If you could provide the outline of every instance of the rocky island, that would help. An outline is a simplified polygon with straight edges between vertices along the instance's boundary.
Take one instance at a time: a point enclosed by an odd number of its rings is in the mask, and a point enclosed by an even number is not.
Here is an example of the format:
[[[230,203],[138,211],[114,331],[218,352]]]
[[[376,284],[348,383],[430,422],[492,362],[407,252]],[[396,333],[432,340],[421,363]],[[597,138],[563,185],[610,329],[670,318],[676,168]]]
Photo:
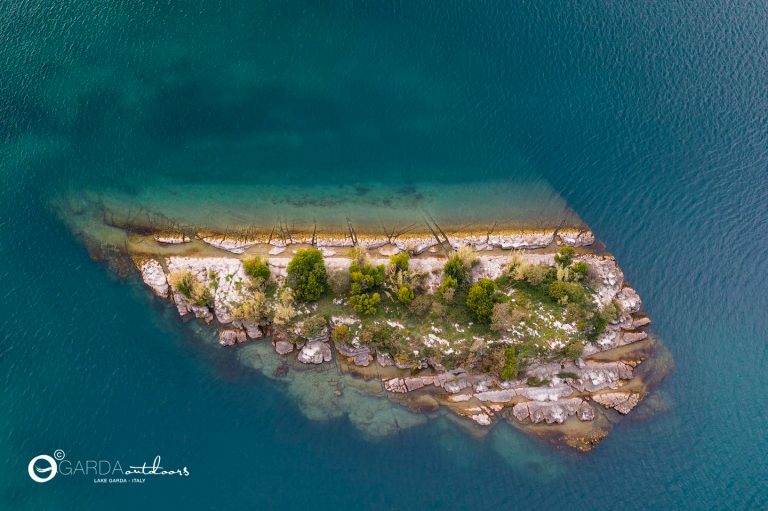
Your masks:
[[[655,362],[662,345],[647,332],[651,321],[642,308],[640,297],[626,281],[615,259],[583,224],[522,228],[494,224],[461,228],[439,224],[428,212],[404,228],[360,229],[348,218],[345,226],[328,229],[279,222],[270,226],[229,229],[184,226],[183,222],[115,215],[101,206],[86,213],[66,202],[64,216],[86,242],[93,253],[128,275],[133,268],[156,296],[174,306],[180,316],[193,318],[215,330],[221,349],[236,350],[254,343],[269,347],[281,361],[270,366],[270,377],[288,380],[307,371],[329,369],[360,382],[362,391],[385,397],[396,406],[425,414],[446,413],[465,421],[476,435],[502,420],[553,443],[587,451],[601,441],[620,418],[630,413],[663,377],[666,365]],[[340,399],[345,390],[339,385],[325,399]]]

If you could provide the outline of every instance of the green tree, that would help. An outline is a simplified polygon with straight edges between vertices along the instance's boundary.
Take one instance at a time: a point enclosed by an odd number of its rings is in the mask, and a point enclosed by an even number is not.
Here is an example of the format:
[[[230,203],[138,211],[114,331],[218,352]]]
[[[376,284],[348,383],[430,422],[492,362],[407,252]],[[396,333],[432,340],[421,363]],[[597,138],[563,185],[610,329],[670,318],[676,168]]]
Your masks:
[[[470,273],[471,267],[465,263],[459,255],[460,254],[453,254],[448,260],[444,266],[443,271],[443,282],[455,282],[456,284],[450,287],[466,287],[470,282]]]
[[[485,278],[479,280],[471,286],[467,295],[466,306],[471,310],[479,322],[488,323],[491,321],[494,306],[496,302],[496,287],[494,282],[490,279]]]
[[[322,253],[317,249],[302,249],[297,251],[287,267],[287,281],[289,285],[294,291],[294,296],[297,300],[304,301],[312,301],[316,300],[326,291],[328,286],[326,270]]]

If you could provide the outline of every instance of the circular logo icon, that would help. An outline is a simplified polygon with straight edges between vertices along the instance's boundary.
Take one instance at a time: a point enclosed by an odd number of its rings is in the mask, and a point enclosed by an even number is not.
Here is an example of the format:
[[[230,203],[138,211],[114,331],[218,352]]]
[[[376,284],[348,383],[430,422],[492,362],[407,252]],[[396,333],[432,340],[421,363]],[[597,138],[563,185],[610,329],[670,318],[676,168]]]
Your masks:
[[[31,479],[39,483],[44,483],[51,480],[57,473],[57,464],[55,459],[48,455],[38,455],[29,462],[28,469],[28,473]]]

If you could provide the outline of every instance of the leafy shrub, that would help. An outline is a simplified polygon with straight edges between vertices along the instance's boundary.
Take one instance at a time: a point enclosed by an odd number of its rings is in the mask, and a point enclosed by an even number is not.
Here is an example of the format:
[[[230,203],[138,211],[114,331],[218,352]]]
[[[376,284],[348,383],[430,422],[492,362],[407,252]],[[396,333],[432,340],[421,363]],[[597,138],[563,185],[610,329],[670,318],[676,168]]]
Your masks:
[[[445,283],[445,281],[441,286],[438,291],[439,297],[442,298],[442,301],[447,304],[453,303],[456,291],[456,286],[446,285],[452,282]]]
[[[466,306],[471,310],[479,322],[485,323],[489,323],[492,317],[494,306],[496,302],[496,288],[495,284],[492,280],[484,278],[472,285],[467,295]]]
[[[580,284],[573,282],[567,282],[556,280],[549,285],[549,296],[560,303],[565,304],[569,302],[582,303],[586,300],[586,291]]]
[[[409,260],[410,258],[408,252],[400,252],[400,253],[390,256],[389,261],[390,267],[400,271],[407,271],[409,268]]]
[[[583,261],[579,261],[572,264],[570,268],[571,271],[574,276],[574,280],[578,281],[583,280],[589,270],[589,266],[587,262]]]
[[[197,281],[190,271],[184,271],[182,272],[172,272],[169,277],[170,282],[173,288],[184,297],[191,300],[193,295],[195,285]]]
[[[277,325],[284,325],[290,322],[295,317],[296,312],[293,306],[294,300],[293,291],[289,288],[281,288],[277,294],[277,301],[274,307],[274,313],[273,322]]]
[[[451,289],[456,289],[459,284],[457,280],[450,275],[444,274],[443,281],[438,289],[439,293],[444,294],[446,290]]]
[[[188,300],[195,305],[211,307],[214,305],[214,298],[211,290],[202,283],[196,279],[192,273],[188,271],[172,272],[169,277],[171,285],[174,289]]]
[[[371,293],[364,293],[353,295],[349,298],[349,303],[357,313],[370,315],[375,313],[377,307],[380,302],[380,296],[378,292]]]
[[[466,256],[462,256],[459,252],[457,252],[450,256],[443,268],[443,284],[445,285],[447,281],[453,283],[448,286],[451,287],[463,287],[468,286],[471,281],[471,259],[468,263]]]
[[[345,343],[350,339],[351,335],[350,329],[348,325],[344,324],[339,325],[335,326],[332,332],[332,338],[334,342]]]
[[[297,251],[287,267],[287,282],[294,291],[294,298],[301,301],[313,301],[318,299],[327,289],[327,275],[323,257],[321,251],[317,249],[302,249]]]
[[[243,261],[244,272],[248,275],[255,284],[260,285],[267,282],[271,274],[268,264],[259,257],[252,257],[254,258],[247,259]]]
[[[413,301],[415,297],[414,291],[407,286],[404,285],[400,287],[397,293],[397,300],[401,303],[405,305],[409,305]]]
[[[406,339],[399,330],[386,324],[375,323],[365,327],[361,332],[360,336],[361,342],[370,347],[379,351],[387,353],[396,358],[400,354],[401,354],[406,346]]]
[[[353,295],[361,294],[380,287],[384,280],[384,265],[373,266],[367,262],[360,264],[354,260],[350,266],[350,293]]]
[[[477,264],[478,260],[474,251],[470,246],[465,245],[456,250],[455,255],[457,256],[464,266],[470,269]]]
[[[500,378],[503,380],[513,380],[517,378],[519,370],[517,353],[514,346],[505,347],[503,354],[504,356],[503,365],[499,373]]]
[[[526,383],[530,386],[537,387],[541,387],[550,383],[550,379],[535,377],[536,376],[532,377],[528,377]]]
[[[350,286],[350,276],[348,271],[344,270],[338,270],[336,271],[329,272],[328,281],[331,289],[336,296],[344,296],[349,292]]]
[[[321,315],[317,314],[309,317],[304,320],[301,326],[301,336],[307,339],[314,339],[321,335],[327,326],[325,319]]]
[[[549,266],[542,264],[533,265],[524,263],[517,267],[513,276],[514,279],[519,281],[524,280],[532,286],[538,286],[544,283],[547,278],[549,271]]]
[[[422,286],[423,276],[419,271],[413,271],[409,269],[409,257],[407,253],[403,252],[390,257],[390,261],[385,271],[384,282],[384,286],[387,290],[396,295],[400,294],[403,287],[408,288],[415,295],[416,291]],[[408,304],[413,298],[407,300],[407,296],[403,294],[406,301],[400,300],[403,303]]]
[[[424,294],[418,296],[411,302],[410,307],[410,311],[414,314],[419,317],[423,317],[430,311],[432,304],[432,298],[428,295]]]
[[[271,310],[265,294],[260,291],[255,291],[252,295],[243,301],[235,305],[232,310],[233,319],[246,321],[257,324],[269,319]]]
[[[610,323],[617,321],[620,317],[620,313],[619,308],[616,303],[612,301],[604,306],[602,310],[599,313],[601,317],[605,322]]]
[[[555,253],[554,259],[556,264],[564,268],[569,267],[572,263],[576,253],[574,248],[569,246],[565,246],[560,249],[556,255]]]
[[[574,340],[566,346],[563,350],[563,356],[570,360],[574,360],[580,358],[583,352],[584,348],[584,342],[580,340]]]
[[[377,305],[381,302],[379,293],[374,291],[380,287],[384,280],[385,267],[382,265],[375,266],[370,263],[364,251],[360,249],[355,249],[352,254],[353,259],[349,269],[350,281],[350,294],[349,303],[353,306],[354,310],[360,314],[375,314]]]
[[[496,303],[493,307],[491,319],[491,329],[498,332],[508,332],[514,325],[513,320],[508,303]]]

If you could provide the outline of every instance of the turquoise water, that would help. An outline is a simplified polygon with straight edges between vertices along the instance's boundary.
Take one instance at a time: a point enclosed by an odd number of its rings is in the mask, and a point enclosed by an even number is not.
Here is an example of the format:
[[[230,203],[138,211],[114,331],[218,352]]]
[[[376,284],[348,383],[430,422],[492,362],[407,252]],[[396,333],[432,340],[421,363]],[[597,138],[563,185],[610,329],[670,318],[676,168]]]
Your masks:
[[[767,239],[768,199],[768,11],[764,5],[706,0],[677,5],[671,2],[406,2],[394,4],[331,3],[192,2],[160,4],[8,1],[0,4],[0,277],[3,282],[0,321],[0,461],[0,501],[5,509],[164,509],[172,499],[191,508],[256,507],[267,509],[434,509],[561,507],[582,509],[764,509],[768,504],[768,400],[762,386],[768,357]],[[376,441],[365,437],[347,418],[309,421],[283,385],[256,373],[148,295],[135,281],[123,282],[94,261],[47,205],[60,192],[103,187],[137,194],[156,183],[233,184],[401,183],[428,182],[472,185],[504,179],[550,187],[588,223],[618,259],[674,357],[677,369],[660,387],[661,400],[628,418],[592,453],[584,457],[556,451],[503,427],[479,442],[447,420],[434,420]],[[62,477],[37,485],[25,474],[29,458],[61,448],[72,458],[147,460],[160,453],[168,466],[188,465],[189,479],[155,478],[142,485],[97,485],[89,477]]]

